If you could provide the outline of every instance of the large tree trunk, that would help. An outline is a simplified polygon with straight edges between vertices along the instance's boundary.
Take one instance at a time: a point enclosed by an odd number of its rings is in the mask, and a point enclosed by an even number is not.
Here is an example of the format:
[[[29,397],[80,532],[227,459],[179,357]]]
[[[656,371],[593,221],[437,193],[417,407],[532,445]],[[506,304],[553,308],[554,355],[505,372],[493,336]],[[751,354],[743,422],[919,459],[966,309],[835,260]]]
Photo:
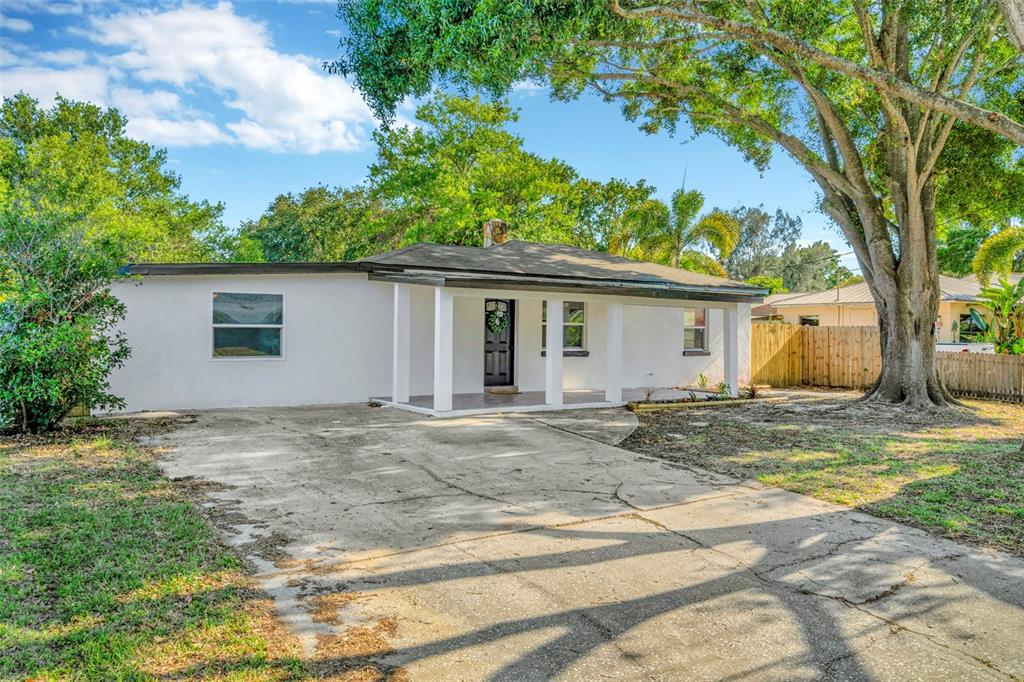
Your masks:
[[[898,277],[876,279],[875,286],[880,335],[882,370],[877,382],[867,396],[867,400],[903,405],[920,409],[948,404],[950,398],[938,375],[936,351],[935,326],[940,292],[937,281],[926,282],[912,276],[906,280]]]
[[[873,263],[867,280],[875,299],[879,322],[882,370],[877,382],[865,398],[870,401],[898,404],[917,409],[940,407],[955,402],[943,385],[938,372],[935,330],[941,294],[937,257],[933,182],[927,181],[921,186],[912,165],[913,156],[905,154],[905,149],[896,149],[889,159],[904,166],[890,185],[899,237],[899,251],[895,262],[888,256],[885,263]],[[875,208],[869,219],[878,221],[886,220]]]
[[[1009,35],[1019,52],[1024,56],[1024,0],[996,0],[1006,23]]]

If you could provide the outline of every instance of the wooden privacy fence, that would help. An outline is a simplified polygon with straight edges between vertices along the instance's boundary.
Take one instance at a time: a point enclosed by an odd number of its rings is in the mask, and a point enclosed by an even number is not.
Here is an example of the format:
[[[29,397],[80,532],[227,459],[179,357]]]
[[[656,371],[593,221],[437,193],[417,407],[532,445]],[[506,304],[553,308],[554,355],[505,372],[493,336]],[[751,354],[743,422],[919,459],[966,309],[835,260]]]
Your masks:
[[[751,338],[751,373],[753,383],[782,387],[805,385],[844,388],[867,389],[874,383],[881,371],[878,328],[874,327],[816,327],[774,323],[753,323]],[[955,395],[1024,402],[1024,356],[949,352],[940,352],[938,356],[939,371],[948,389]]]

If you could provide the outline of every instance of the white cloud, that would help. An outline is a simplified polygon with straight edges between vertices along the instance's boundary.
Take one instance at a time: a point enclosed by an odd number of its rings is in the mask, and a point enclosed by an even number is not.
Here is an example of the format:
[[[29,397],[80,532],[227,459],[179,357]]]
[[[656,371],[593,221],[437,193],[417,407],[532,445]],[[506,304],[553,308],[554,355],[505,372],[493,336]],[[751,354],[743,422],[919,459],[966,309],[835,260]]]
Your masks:
[[[157,146],[202,146],[230,141],[227,135],[214,123],[201,119],[189,119],[181,120],[153,117],[131,117],[126,129],[131,137],[145,140]]]
[[[0,14],[0,28],[9,31],[23,33],[32,31],[33,27],[32,23],[30,21],[23,19],[10,17]]]
[[[24,63],[24,60],[19,56],[5,47],[0,46],[0,66],[7,67],[12,67]]]
[[[126,0],[4,0],[4,4],[9,10],[30,13],[43,13],[55,15],[79,15],[91,10],[103,8],[118,7],[127,4]]]
[[[66,97],[119,108],[129,119],[128,133],[159,145],[190,146],[223,143],[237,144],[256,149],[313,153],[362,149],[376,121],[358,93],[343,78],[324,74],[319,58],[275,51],[267,25],[236,14],[231,3],[221,2],[213,7],[188,4],[170,9],[129,9],[110,13],[111,7],[87,23],[67,28],[68,32],[106,48],[88,52],[78,49],[40,51],[10,42],[0,49],[0,92],[7,95],[24,90],[48,106],[58,93]],[[98,7],[103,0],[57,2],[62,13]],[[20,7],[50,12],[56,9],[36,0],[7,0]]]
[[[532,80],[519,80],[512,84],[511,93],[527,96],[531,96],[545,91],[548,87],[544,83]]]
[[[62,50],[38,52],[34,55],[37,61],[57,65],[73,65],[82,64],[88,60],[88,55],[85,51],[76,49],[64,49]]]
[[[361,148],[374,119],[358,93],[344,79],[322,73],[318,61],[308,56],[275,52],[266,26],[235,14],[231,4],[223,2],[212,8],[190,5],[164,12],[148,11],[123,13],[94,21],[94,40],[106,46],[127,49],[111,57],[111,63],[142,82],[165,83],[186,89],[207,88],[222,98],[227,107],[241,112],[243,118],[225,124],[241,144],[253,148],[314,153],[325,151],[349,151]]]
[[[128,120],[127,131],[130,136],[142,139],[161,146],[201,146],[232,141],[230,137],[213,122],[199,112],[185,106],[177,93],[164,90],[145,91],[133,88],[117,87],[111,91],[111,104],[125,114]]]
[[[25,65],[4,69],[0,83],[0,94],[7,96],[23,91],[39,100],[43,106],[51,106],[58,93],[69,99],[89,101],[101,105],[107,105],[108,74],[105,69],[95,66],[85,66],[68,69],[55,69],[32,65]]]

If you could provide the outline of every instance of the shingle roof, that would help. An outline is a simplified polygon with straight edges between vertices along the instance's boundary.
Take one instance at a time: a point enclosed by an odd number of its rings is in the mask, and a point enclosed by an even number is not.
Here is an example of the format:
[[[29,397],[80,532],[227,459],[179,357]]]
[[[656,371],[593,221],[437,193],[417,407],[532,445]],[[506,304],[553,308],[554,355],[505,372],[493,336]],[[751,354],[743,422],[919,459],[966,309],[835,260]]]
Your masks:
[[[518,241],[509,241],[489,247],[475,247],[429,244],[425,243],[366,258],[358,262],[379,265],[430,270],[580,279],[589,280],[676,284],[692,286],[724,288],[756,294],[759,289],[748,284],[662,265],[632,260],[614,255],[567,246]]]
[[[320,263],[212,263],[190,264],[137,264],[124,267],[124,273],[142,275],[195,275],[363,272],[377,280],[469,288],[538,289],[563,292],[586,291],[603,294],[679,299],[732,301],[759,303],[766,293],[764,289],[727,279],[567,246],[512,241],[489,247],[473,247],[422,243],[352,262]]]
[[[874,304],[874,299],[866,282],[860,283],[825,291],[800,294],[783,294],[766,297],[763,305],[779,307],[786,306],[829,305],[844,304]],[[970,282],[946,276],[940,275],[941,299],[947,301],[976,301],[980,288],[976,282]]]

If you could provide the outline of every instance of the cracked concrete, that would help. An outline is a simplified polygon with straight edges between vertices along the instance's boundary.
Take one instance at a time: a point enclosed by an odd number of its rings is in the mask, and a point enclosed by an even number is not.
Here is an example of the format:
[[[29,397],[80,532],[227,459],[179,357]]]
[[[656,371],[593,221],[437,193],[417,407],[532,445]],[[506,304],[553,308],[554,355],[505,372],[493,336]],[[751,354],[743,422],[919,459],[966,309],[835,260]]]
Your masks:
[[[1024,562],[1002,554],[964,547],[920,531],[795,494],[627,452],[593,437],[602,414],[587,415],[576,430],[569,416],[548,424],[530,414],[434,420],[391,410],[354,406],[207,411],[166,438],[162,465],[171,477],[193,476],[219,485],[204,486],[225,539],[243,549],[276,540],[277,562],[251,558],[287,625],[304,643],[307,655],[327,665],[352,663],[317,643],[377,623],[390,623],[387,648],[361,654],[388,669],[401,666],[412,679],[901,680],[1024,678]],[[324,604],[338,603],[336,616],[324,618]]]

